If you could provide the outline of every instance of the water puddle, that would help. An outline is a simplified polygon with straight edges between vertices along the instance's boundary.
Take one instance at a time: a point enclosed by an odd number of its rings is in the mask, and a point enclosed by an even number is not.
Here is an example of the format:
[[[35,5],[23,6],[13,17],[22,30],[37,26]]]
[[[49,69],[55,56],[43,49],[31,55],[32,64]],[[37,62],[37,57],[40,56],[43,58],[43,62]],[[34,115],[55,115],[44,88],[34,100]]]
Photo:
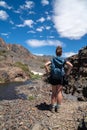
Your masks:
[[[0,84],[0,100],[8,100],[17,99],[19,96],[17,95],[16,88],[18,87],[22,87],[20,86],[26,85],[32,83],[32,81],[27,81],[23,82],[16,82],[10,83]],[[23,94],[20,96],[26,98],[24,97],[27,97]],[[22,95],[23,95],[24,96],[22,96]]]

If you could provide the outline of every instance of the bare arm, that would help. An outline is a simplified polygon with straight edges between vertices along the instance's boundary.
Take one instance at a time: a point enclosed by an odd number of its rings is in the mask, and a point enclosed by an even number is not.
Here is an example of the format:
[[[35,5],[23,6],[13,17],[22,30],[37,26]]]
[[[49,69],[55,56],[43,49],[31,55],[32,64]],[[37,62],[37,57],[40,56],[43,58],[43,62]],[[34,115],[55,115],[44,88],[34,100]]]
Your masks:
[[[73,66],[69,61],[66,61],[66,66],[67,64],[68,68],[66,75],[69,75]]]
[[[49,66],[51,63],[51,61],[49,61],[45,63],[45,69],[48,74],[49,71]]]

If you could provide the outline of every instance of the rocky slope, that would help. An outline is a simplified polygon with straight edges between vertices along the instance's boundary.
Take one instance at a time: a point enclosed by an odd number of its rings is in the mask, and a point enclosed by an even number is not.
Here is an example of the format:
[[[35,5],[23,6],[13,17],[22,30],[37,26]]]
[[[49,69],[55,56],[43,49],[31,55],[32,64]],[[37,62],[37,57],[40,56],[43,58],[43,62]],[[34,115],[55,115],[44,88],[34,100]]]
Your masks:
[[[44,60],[39,57],[36,56],[30,53],[27,49],[22,46],[18,44],[6,44],[2,38],[0,38],[0,80],[1,84],[3,82],[21,81],[24,81],[30,79],[31,74],[31,70],[38,71],[43,71]]]
[[[87,102],[87,46],[85,47],[80,50],[79,50],[78,54],[71,57],[69,59],[73,65],[73,67],[71,75],[69,77],[69,85],[66,85],[64,89],[65,89],[65,93],[73,95],[77,97],[79,101],[80,100],[83,100],[81,101],[86,100]]]
[[[87,127],[83,127],[83,128],[84,129],[79,129],[80,120],[81,121],[87,112],[87,102],[83,102],[79,101],[79,102],[64,98],[58,113],[51,113],[49,107],[50,109],[50,100],[52,92],[51,88],[49,84],[47,84],[41,80],[32,80],[34,81],[30,81],[23,83],[16,83],[1,85],[0,88],[0,130],[86,130]],[[87,124],[87,119],[86,122]],[[80,127],[81,128],[82,128],[82,126]]]

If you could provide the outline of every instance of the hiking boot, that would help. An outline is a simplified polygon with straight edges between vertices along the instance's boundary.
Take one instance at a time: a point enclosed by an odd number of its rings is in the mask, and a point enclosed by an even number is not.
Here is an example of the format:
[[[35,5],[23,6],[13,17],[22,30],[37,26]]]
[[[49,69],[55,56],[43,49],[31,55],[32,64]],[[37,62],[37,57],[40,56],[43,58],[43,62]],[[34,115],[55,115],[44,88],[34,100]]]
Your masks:
[[[53,106],[50,106],[50,110],[53,114],[55,111],[55,106],[51,105]]]
[[[59,112],[59,108],[57,107],[55,107],[55,112],[59,113],[57,112]]]
[[[55,111],[55,107],[52,107],[51,110],[52,113],[56,112]]]
[[[58,103],[55,107],[55,112],[57,112],[58,113],[61,105],[59,104]]]

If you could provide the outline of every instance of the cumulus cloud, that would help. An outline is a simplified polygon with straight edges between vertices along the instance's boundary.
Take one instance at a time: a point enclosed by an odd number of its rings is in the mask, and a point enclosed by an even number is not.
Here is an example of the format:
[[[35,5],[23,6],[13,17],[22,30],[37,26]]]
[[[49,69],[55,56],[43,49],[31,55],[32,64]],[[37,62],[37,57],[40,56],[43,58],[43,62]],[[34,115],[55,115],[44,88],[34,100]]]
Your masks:
[[[72,52],[65,52],[64,54],[63,52],[63,57],[69,57],[77,54],[78,53]]]
[[[27,40],[26,43],[30,46],[35,47],[48,46],[55,46],[59,45],[63,46],[64,44],[61,42],[57,40],[41,40],[33,39],[29,39],[31,40]]]
[[[47,0],[42,0],[41,2],[43,6],[45,6],[49,4],[49,1]]]
[[[7,13],[5,12],[7,11],[0,10],[0,20],[4,20],[2,21],[7,20],[8,16],[9,17]]]
[[[27,26],[31,28],[33,27],[34,21],[32,20],[24,20],[24,23],[23,24],[15,25],[18,27],[23,27]]]
[[[13,8],[6,3],[6,2],[1,0],[0,2],[0,6],[6,8],[6,9],[10,9]]]
[[[24,5],[21,5],[20,8],[25,10],[26,9],[30,9],[34,7],[34,3],[35,2],[31,1],[26,0]]]
[[[56,28],[61,37],[65,37],[71,39],[79,39],[86,34],[87,34],[87,0],[55,0],[54,4],[53,5],[53,14],[54,12],[53,21],[55,25],[55,29]]]

